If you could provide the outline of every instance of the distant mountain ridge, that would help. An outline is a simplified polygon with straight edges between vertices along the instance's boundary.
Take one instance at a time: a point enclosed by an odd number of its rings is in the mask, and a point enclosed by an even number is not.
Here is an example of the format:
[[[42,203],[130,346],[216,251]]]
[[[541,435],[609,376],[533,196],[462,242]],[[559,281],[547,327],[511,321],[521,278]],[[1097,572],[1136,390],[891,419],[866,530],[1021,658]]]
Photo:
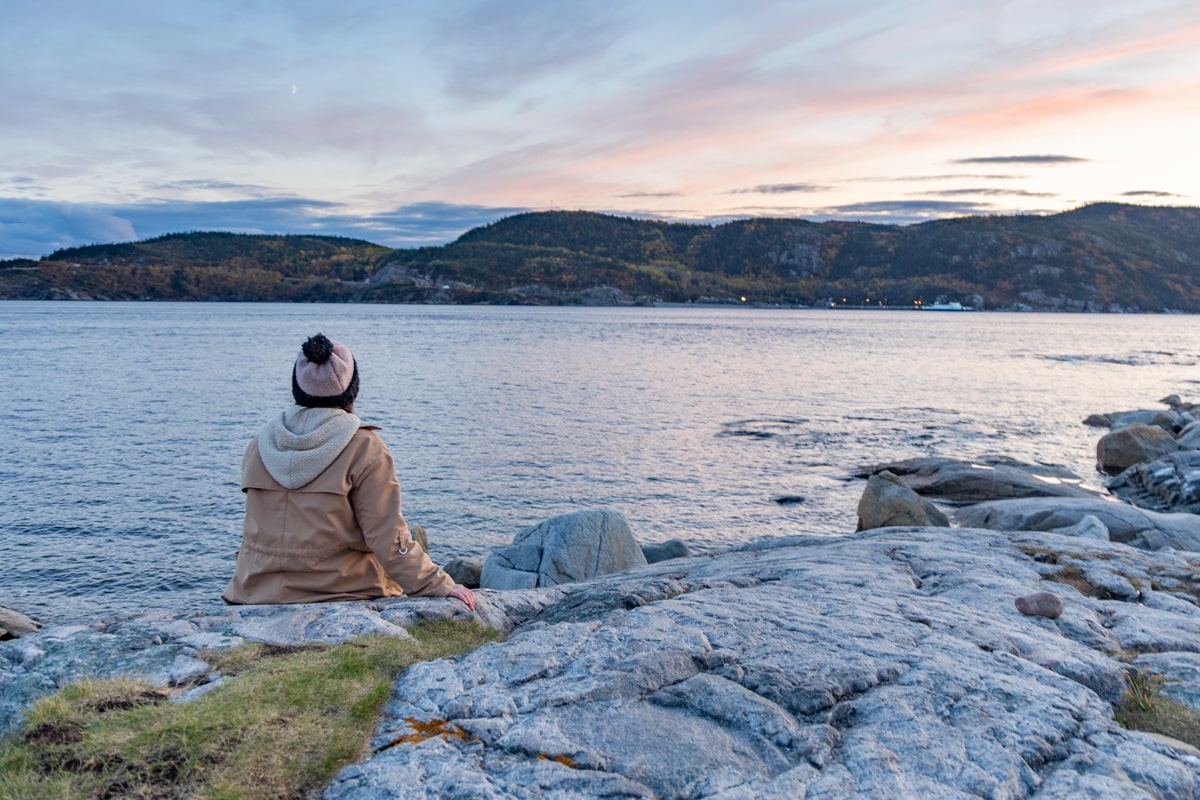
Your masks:
[[[138,242],[65,249],[38,261],[0,261],[0,298],[54,298],[499,303],[708,302],[909,307],[942,299],[985,308],[1087,311],[1200,311],[1200,208],[1101,203],[1050,216],[972,216],[906,226],[761,218],[706,225],[641,220],[582,211],[534,212],[512,216],[467,232],[453,243],[437,247],[393,249],[357,239],[315,236],[266,236],[220,233],[178,233]]]

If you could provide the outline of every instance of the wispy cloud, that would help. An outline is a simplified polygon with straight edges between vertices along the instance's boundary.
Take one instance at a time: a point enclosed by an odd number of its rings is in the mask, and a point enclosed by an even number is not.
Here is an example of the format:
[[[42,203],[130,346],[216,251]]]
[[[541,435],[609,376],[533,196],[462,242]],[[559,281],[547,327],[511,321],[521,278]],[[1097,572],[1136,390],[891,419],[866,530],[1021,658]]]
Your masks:
[[[726,192],[728,194],[780,194],[813,193],[826,191],[831,187],[807,183],[780,183],[778,184],[768,184],[747,188],[733,189]]]
[[[1089,159],[1065,155],[1009,155],[1005,156],[991,156],[954,159],[950,163],[963,164],[1015,164],[1038,165],[1051,165],[1081,163],[1089,161]]]
[[[936,190],[920,192],[916,194],[951,197],[956,196],[980,196],[1003,197],[1029,197],[1034,198],[1057,197],[1059,193],[1049,192],[1039,192],[1016,189],[990,188],[961,188],[957,189]]]
[[[447,5],[345,0],[341,3],[75,3],[64,17],[60,3],[16,3],[5,9],[6,55],[23,70],[0,70],[0,196],[59,201],[38,211],[43,222],[61,216],[65,238],[98,237],[130,225],[139,237],[164,227],[333,232],[398,243],[446,238],[502,209],[617,206],[615,212],[715,220],[732,203],[758,204],[765,214],[843,213],[894,221],[1077,204],[1095,187],[1197,184],[1199,167],[1184,156],[1200,133],[1192,99],[1200,92],[1200,8],[1193,0],[1154,0],[1151,8],[1118,0],[1065,0],[1032,10],[1027,3],[876,2],[703,0],[700,6],[632,0],[548,4],[541,0],[465,0]],[[67,208],[92,215],[92,229],[66,218]],[[912,206],[919,192],[944,206]],[[1004,181],[1010,192],[971,188]],[[138,47],[97,47],[95,42],[138,43]],[[1124,197],[1169,198],[1149,191]]]
[[[252,184],[210,179],[187,179],[162,182],[154,184],[152,188],[166,191],[189,192],[205,191],[226,192],[232,192],[257,197],[264,197],[277,193],[270,187],[259,184]]]
[[[849,179],[848,182],[936,182],[952,180],[1015,180],[1024,176],[1009,174],[982,174],[960,173],[949,173],[945,174],[862,177]]]
[[[880,223],[909,224],[950,217],[992,213],[996,210],[992,203],[967,201],[906,200],[888,200],[851,203],[816,210],[814,217],[819,218],[850,219]]]
[[[303,234],[353,237],[392,247],[410,247],[448,243],[470,229],[528,209],[519,207],[495,207],[429,202],[404,205],[384,212],[361,215],[335,203],[298,198],[281,198],[227,202],[185,202],[108,205],[73,204],[0,198],[0,258],[38,258],[59,249],[90,244],[132,241],[180,231],[209,230],[259,234]]]
[[[552,12],[539,0],[477,0],[446,7],[453,12],[440,20],[426,46],[426,53],[441,68],[447,90],[462,100],[473,102],[491,102],[514,98],[539,80],[561,78],[575,67],[593,62],[619,39],[624,27],[599,4],[557,4]]]
[[[748,217],[795,218],[816,221],[838,220],[867,222],[881,224],[907,225],[951,217],[998,213],[998,209],[990,202],[965,200],[949,201],[924,199],[920,200],[890,200],[861,202],[815,207],[743,207],[724,209],[722,213],[705,216],[704,221],[713,223]]]
[[[683,195],[679,192],[631,192],[617,195],[618,198],[626,199],[643,198],[659,198],[678,197]]]
[[[1135,190],[1131,191],[1122,192],[1120,196],[1129,197],[1180,197],[1183,196],[1175,193],[1162,191],[1144,190]]]
[[[1074,72],[1150,56],[1160,57],[1172,51],[1193,51],[1200,46],[1200,24],[1182,24],[1165,33],[1140,34],[1135,32],[1132,39],[1102,40],[1091,46],[1086,46],[1067,53],[1058,58],[1050,58],[1036,66],[1036,71],[1041,74]]]
[[[38,258],[58,249],[84,244],[130,240],[136,236],[132,222],[109,209],[33,200],[0,198],[0,258]]]
[[[375,242],[394,247],[411,247],[449,242],[473,228],[492,223],[502,218],[532,210],[525,207],[497,207],[430,202],[403,205],[390,211],[361,217],[341,216],[341,225],[350,230],[359,230],[361,236]]]

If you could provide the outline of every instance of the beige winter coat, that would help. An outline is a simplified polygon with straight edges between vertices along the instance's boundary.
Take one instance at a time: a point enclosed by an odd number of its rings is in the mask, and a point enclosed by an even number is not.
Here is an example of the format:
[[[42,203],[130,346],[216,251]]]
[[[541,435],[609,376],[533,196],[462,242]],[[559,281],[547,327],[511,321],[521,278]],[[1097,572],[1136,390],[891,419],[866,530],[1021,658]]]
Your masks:
[[[241,548],[237,556],[235,574],[221,597],[227,602],[237,604],[299,603],[409,595],[447,596],[455,582],[437,567],[413,540],[401,511],[401,496],[391,453],[372,427],[359,427],[330,465],[302,486],[290,489],[279,483],[265,465],[259,449],[259,437],[252,440],[243,457],[242,488],[246,495],[246,511]]]

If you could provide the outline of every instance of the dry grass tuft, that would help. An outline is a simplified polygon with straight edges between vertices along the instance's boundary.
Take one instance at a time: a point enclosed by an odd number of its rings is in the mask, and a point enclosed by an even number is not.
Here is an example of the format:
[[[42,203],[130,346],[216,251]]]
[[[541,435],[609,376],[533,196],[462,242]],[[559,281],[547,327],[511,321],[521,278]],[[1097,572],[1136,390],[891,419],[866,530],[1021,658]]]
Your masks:
[[[204,658],[227,677],[227,684],[189,703],[166,704],[167,692],[131,680],[83,681],[40,701],[29,711],[24,729],[0,741],[0,798],[206,798],[210,800],[304,798],[323,787],[339,768],[363,757],[369,736],[397,675],[413,663],[459,654],[497,638],[496,634],[477,625],[443,621],[412,630],[415,642],[373,636],[335,647],[278,648],[259,645],[206,653]]]
[[[1116,708],[1115,719],[1123,726],[1129,729],[1162,734],[1184,742],[1195,747],[1200,747],[1200,712],[1166,698],[1160,693],[1167,682],[1162,676],[1143,668],[1127,673],[1128,685],[1125,693]]]

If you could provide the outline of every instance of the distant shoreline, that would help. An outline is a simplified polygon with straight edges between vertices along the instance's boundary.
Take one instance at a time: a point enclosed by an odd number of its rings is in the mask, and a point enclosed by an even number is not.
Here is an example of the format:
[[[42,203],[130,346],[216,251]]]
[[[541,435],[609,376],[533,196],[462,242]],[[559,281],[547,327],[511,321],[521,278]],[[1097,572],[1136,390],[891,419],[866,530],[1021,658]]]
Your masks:
[[[38,260],[0,261],[0,297],[35,299],[138,299],[445,304],[611,305],[673,303],[778,307],[837,305],[904,310],[916,305],[1000,310],[1129,313],[1200,312],[1200,277],[1197,244],[1200,240],[1200,209],[1099,203],[1048,216],[968,217],[900,227],[781,219],[742,219],[716,225],[662,223],[581,211],[524,212],[469,231],[449,244],[400,250],[357,239],[293,234],[175,233],[135,242],[67,248]]]
[[[208,305],[214,304],[310,306],[317,305],[340,306],[399,306],[422,307],[449,306],[457,308],[482,307],[511,307],[561,309],[647,308],[713,310],[718,309],[734,310],[840,312],[853,311],[874,312],[903,312],[932,311],[940,316],[964,313],[977,314],[1046,314],[1136,316],[1194,316],[1199,313],[1174,309],[1151,310],[1073,310],[1031,307],[1021,308],[973,308],[954,311],[923,309],[906,305],[856,305],[842,304],[835,307],[742,302],[660,302],[650,303],[628,302],[608,304],[557,303],[470,303],[406,302],[388,303],[347,300],[338,301],[264,300],[201,300],[154,298],[111,298],[77,297],[24,298],[0,297],[0,303],[23,303],[172,304]]]

